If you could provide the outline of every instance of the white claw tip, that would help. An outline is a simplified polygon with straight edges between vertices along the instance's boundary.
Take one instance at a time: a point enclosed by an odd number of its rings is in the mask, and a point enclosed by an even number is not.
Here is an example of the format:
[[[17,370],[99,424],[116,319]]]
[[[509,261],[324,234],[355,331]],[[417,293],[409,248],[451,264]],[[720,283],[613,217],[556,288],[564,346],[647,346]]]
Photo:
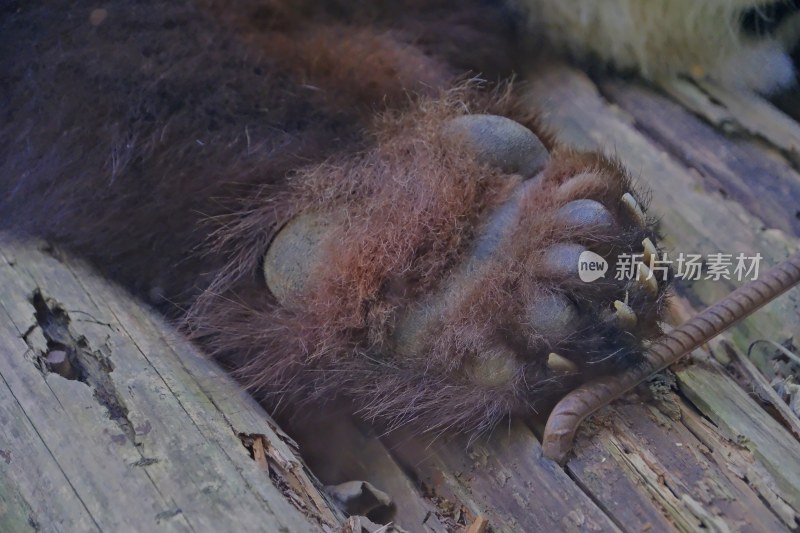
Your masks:
[[[578,368],[576,364],[557,353],[551,352],[548,356],[547,365],[551,370],[559,372],[575,372]]]
[[[646,226],[646,217],[640,205],[631,193],[627,192],[621,197],[622,204],[627,208],[630,215],[636,223],[642,226]]]
[[[637,278],[636,280],[638,285],[654,295],[658,295],[658,282],[648,266],[642,263],[638,264]]]
[[[634,329],[638,322],[638,317],[630,306],[620,300],[616,300],[613,304],[616,310],[615,314],[620,325],[623,329],[630,330]]]
[[[642,242],[644,252],[643,253],[643,259],[644,263],[650,265],[652,260],[656,260],[658,256],[658,252],[656,247],[653,243],[649,238],[645,238]]]

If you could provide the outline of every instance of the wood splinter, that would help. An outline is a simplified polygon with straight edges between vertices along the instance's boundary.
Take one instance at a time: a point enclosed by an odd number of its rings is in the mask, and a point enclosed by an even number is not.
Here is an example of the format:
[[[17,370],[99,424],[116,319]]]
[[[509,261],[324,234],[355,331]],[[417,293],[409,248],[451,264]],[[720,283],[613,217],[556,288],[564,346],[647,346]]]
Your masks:
[[[472,524],[468,527],[467,533],[484,533],[488,530],[489,523],[488,519],[482,516],[478,516]]]
[[[800,283],[800,251],[765,273],[762,279],[749,282],[736,290],[728,296],[653,343],[645,355],[645,363],[616,376],[604,378],[586,383],[568,394],[558,403],[549,416],[543,438],[543,455],[563,465],[572,446],[577,429],[581,422],[591,414],[624,394],[652,375],[671,365],[690,352]]]

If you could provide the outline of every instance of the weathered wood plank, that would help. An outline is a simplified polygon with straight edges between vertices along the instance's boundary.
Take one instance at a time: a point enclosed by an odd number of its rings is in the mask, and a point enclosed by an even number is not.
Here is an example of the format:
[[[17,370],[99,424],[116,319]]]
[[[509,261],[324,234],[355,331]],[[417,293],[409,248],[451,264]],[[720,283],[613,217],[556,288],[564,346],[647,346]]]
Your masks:
[[[737,477],[730,467],[731,463],[752,463],[752,455],[733,442],[721,438],[709,428],[698,422],[699,417],[693,408],[674,397],[655,401],[651,398],[645,403],[621,401],[599,414],[592,424],[583,430],[584,439],[579,441],[574,458],[566,466],[575,479],[591,492],[597,502],[620,521],[629,531],[662,530],[674,528],[683,531],[695,531],[701,528],[734,531],[779,531],[795,526],[793,511],[783,521],[773,509],[764,505],[759,489]],[[702,436],[697,435],[698,431],[697,426],[702,427]]]
[[[796,236],[800,235],[800,219],[796,215],[800,207],[800,176],[777,150],[757,140],[743,136],[732,138],[721,133],[670,99],[640,85],[608,80],[599,85],[603,95],[634,117],[636,127],[665,149],[682,164],[696,171],[701,178],[700,184],[706,189],[722,193],[724,198],[736,201],[767,226]],[[736,101],[749,101],[740,95]]]
[[[279,530],[314,531],[337,528],[341,517],[332,511],[269,417],[226,376],[170,332],[164,323],[121,291],[70,259],[61,260],[34,247],[3,239],[0,262],[0,378],[0,414],[4,422],[1,448],[5,458],[2,474],[13,500],[14,513],[3,513],[3,520],[16,520],[27,514],[39,528],[49,531],[123,531],[130,530],[199,531],[228,529],[232,523],[241,531]],[[55,346],[75,352],[84,379],[70,380],[43,368],[41,356]],[[239,438],[238,433],[262,435],[269,444],[270,473],[260,470]]]
[[[491,438],[469,443],[463,440],[429,443],[400,432],[381,439],[423,493],[439,507],[439,511],[466,524],[478,516],[486,516],[493,530],[517,530],[618,528],[630,531],[694,531],[702,527],[718,531],[778,531],[796,528],[797,509],[790,495],[794,488],[781,486],[763,462],[772,459],[757,457],[706,424],[684,397],[673,396],[671,401],[644,405],[619,404],[608,409],[578,436],[576,456],[567,463],[567,476],[559,469],[538,459],[539,444],[527,429],[519,424],[497,429]],[[795,237],[779,230],[764,230],[764,223],[729,196],[702,185],[702,176],[637,127],[636,118],[606,100],[589,78],[570,67],[556,67],[552,70],[539,70],[529,83],[532,99],[545,108],[544,119],[561,137],[584,149],[603,150],[620,158],[653,189],[653,210],[662,218],[667,247],[691,253],[735,252],[762,253],[765,266],[782,258],[799,243]],[[793,332],[796,295],[775,303],[736,331],[735,336],[743,346],[755,335],[784,335]],[[701,306],[730,292],[734,282],[700,282],[681,287],[678,315],[691,315],[693,305]],[[743,166],[732,169],[732,183],[742,179]],[[782,160],[781,172],[795,180],[793,170]],[[720,381],[736,388],[730,379],[721,374]],[[727,397],[727,401],[739,401],[737,394]]]
[[[462,436],[445,442],[425,440],[405,433],[396,433],[388,436],[385,441],[401,464],[425,485],[430,494],[445,508],[452,513],[467,514],[469,522],[480,516],[487,517],[493,531],[618,531],[620,526],[584,493],[557,464],[542,458],[540,444],[528,428],[518,422],[507,426],[497,427],[490,437],[478,439],[472,442]]]
[[[794,510],[800,510],[800,443],[782,426],[764,410],[712,361],[708,360],[676,372],[682,390],[699,410],[719,427],[726,436],[752,452],[772,475],[781,491],[782,497]]]
[[[0,265],[0,530],[195,530],[220,529],[305,531],[336,528],[340,521],[296,456],[297,446],[231,380],[125,292],[86,271],[80,263],[4,241]],[[798,528],[800,475],[798,443],[713,363],[691,363],[679,368],[676,381],[682,395],[634,396],[601,411],[578,435],[576,453],[563,469],[543,459],[534,432],[520,423],[498,429],[487,439],[424,440],[402,432],[378,437],[346,419],[308,425],[298,433],[320,473],[330,484],[357,479],[369,481],[395,498],[399,524],[412,531],[452,531],[472,525],[492,531],[694,531],[701,527],[716,531],[784,531]],[[798,197],[798,175],[787,158],[794,148],[774,142],[763,121],[751,127],[737,122],[729,131],[759,138],[731,138],[718,132],[734,114],[727,105],[699,117],[645,86],[605,80],[599,86],[570,66],[539,69],[530,80],[530,98],[545,110],[543,118],[561,138],[583,149],[600,149],[617,156],[654,191],[652,210],[660,217],[668,249],[693,253],[762,253],[765,268],[800,246],[791,207]],[[41,355],[64,331],[38,321],[30,298],[36,287],[70,318],[67,338],[79,347],[87,363],[111,360],[113,371],[96,372],[87,384],[41,370]],[[756,338],[782,339],[800,331],[800,296],[797,291],[767,307],[729,335],[741,349]],[[735,283],[703,281],[679,286],[678,316],[727,294]],[[259,462],[253,461],[237,436],[241,433],[266,444]],[[759,178],[761,172],[776,177],[771,181]]]
[[[660,87],[688,110],[706,119],[714,128],[726,133],[745,134],[763,139],[766,143],[783,152],[793,161],[797,161],[800,154],[800,125],[769,102],[754,94],[727,89],[708,81],[691,81],[680,79],[663,82]]]

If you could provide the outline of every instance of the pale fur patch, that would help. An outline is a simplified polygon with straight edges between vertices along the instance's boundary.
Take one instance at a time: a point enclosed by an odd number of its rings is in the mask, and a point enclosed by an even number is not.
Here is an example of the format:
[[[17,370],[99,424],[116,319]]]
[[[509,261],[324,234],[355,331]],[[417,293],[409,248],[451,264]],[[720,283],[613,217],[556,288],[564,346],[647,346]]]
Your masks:
[[[710,78],[731,87],[769,93],[794,83],[795,71],[786,51],[798,41],[798,15],[784,24],[776,35],[755,38],[740,31],[739,22],[743,10],[763,4],[761,0],[511,0],[525,11],[532,35],[543,35],[555,48],[581,59],[597,59],[619,70],[635,70],[648,79],[658,79],[684,75]]]

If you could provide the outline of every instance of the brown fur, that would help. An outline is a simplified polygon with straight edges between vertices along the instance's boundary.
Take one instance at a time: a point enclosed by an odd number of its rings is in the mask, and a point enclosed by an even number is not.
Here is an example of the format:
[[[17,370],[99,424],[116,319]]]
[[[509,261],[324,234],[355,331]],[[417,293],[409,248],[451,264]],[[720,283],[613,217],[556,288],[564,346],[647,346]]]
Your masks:
[[[397,424],[416,421],[426,428],[487,429],[504,414],[534,407],[538,400],[575,382],[577,377],[547,380],[542,361],[531,361],[508,388],[477,387],[463,370],[468,357],[480,357],[493,328],[521,313],[518,302],[552,290],[577,295],[591,312],[599,315],[610,287],[599,283],[586,293],[537,277],[542,249],[565,235],[552,214],[570,199],[588,196],[613,204],[630,186],[621,168],[597,156],[560,152],[546,172],[543,196],[533,199],[499,262],[489,266],[488,281],[475,285],[444,320],[442,334],[426,340],[425,351],[410,359],[391,358],[391,336],[399,312],[437,289],[462,260],[487,213],[505,200],[519,180],[484,165],[442,133],[446,120],[464,113],[492,112],[532,125],[531,117],[516,108],[512,90],[462,80],[477,73],[510,75],[513,45],[499,9],[480,1],[324,2],[178,2],[113,0],[103,5],[108,14],[100,24],[91,23],[92,2],[54,2],[45,9],[19,2],[7,6],[0,29],[4,127],[0,131],[0,179],[7,194],[0,201],[0,222],[7,229],[41,235],[86,255],[109,275],[183,319],[189,334],[274,405],[345,397],[365,416]],[[265,286],[260,264],[273,236],[290,217],[309,210],[347,214],[345,223],[325,246],[325,268],[315,276],[314,290],[287,307],[278,304]],[[571,346],[582,370],[605,374],[636,360],[641,334],[628,339],[611,325],[592,325],[587,314]],[[651,230],[628,230],[611,235],[571,235],[574,239],[627,249]],[[564,195],[558,188],[567,178],[591,168],[607,177]],[[660,302],[635,303],[650,325],[659,312]]]

